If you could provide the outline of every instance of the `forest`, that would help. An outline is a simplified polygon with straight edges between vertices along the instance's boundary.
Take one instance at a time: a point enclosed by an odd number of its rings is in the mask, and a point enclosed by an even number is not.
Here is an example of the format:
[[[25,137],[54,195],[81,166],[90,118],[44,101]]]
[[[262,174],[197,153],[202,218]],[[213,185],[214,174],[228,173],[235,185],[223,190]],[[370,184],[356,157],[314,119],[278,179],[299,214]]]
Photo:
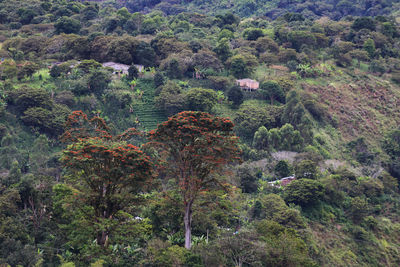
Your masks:
[[[134,1],[0,0],[0,266],[174,266],[283,266],[400,266],[400,2],[396,0],[369,1],[301,0],[180,1],[146,0]]]

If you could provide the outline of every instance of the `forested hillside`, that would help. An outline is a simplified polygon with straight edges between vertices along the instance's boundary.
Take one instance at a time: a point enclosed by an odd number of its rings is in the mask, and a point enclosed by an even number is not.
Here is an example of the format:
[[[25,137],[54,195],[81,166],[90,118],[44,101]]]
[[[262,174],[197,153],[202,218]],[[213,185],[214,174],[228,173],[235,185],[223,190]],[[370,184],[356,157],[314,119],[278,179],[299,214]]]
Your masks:
[[[0,0],[0,266],[348,266],[400,266],[400,1],[146,1],[122,1]]]
[[[220,14],[229,11],[244,17],[247,17],[255,15],[260,16],[265,16],[272,19],[275,19],[289,12],[296,12],[308,18],[317,18],[322,16],[326,16],[332,19],[339,19],[348,15],[355,16],[370,16],[387,15],[400,8],[400,2],[396,0],[379,1],[363,0],[350,1],[342,0],[316,0],[312,1],[306,0],[299,0],[295,1],[291,0],[244,0],[234,1],[218,0],[214,1],[196,0],[179,1],[173,0],[139,0],[141,1],[127,0],[120,3],[125,5],[133,12],[143,11],[147,12],[153,9],[161,10],[167,14],[172,15],[185,11],[192,11],[207,14]]]

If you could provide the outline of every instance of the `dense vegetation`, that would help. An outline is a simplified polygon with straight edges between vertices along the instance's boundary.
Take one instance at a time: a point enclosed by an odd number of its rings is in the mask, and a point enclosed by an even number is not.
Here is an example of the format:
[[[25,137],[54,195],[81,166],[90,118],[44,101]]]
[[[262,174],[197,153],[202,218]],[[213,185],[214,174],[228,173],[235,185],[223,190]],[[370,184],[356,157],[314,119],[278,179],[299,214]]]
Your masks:
[[[400,18],[398,1],[146,1],[99,1],[81,2],[54,0],[0,1],[0,265],[23,266],[394,266],[400,265]],[[244,90],[236,84],[236,79],[249,78],[259,81],[259,89],[252,91]],[[126,74],[101,64],[107,61],[130,66]],[[296,180],[280,180],[293,175]]]

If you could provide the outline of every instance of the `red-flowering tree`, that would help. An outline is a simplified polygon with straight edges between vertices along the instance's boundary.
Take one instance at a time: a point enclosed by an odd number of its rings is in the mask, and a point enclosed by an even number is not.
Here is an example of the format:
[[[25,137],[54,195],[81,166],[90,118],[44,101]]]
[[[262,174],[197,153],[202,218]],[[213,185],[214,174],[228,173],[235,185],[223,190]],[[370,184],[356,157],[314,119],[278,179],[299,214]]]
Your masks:
[[[207,113],[201,112],[185,111],[171,117],[165,122],[159,125],[157,129],[149,133],[150,143],[157,147],[162,151],[166,161],[165,168],[169,177],[175,179],[184,204],[185,247],[190,250],[191,242],[192,206],[200,192],[212,189],[218,186],[222,186],[221,181],[219,181],[216,174],[224,169],[226,165],[235,161],[239,160],[239,150],[237,144],[237,139],[233,132],[233,123],[227,119],[213,116]]]
[[[142,191],[148,179],[152,177],[152,166],[148,157],[137,147],[120,140],[135,132],[132,128],[120,136],[111,136],[106,125],[102,119],[96,117],[90,120],[81,112],[74,112],[67,121],[70,126],[63,136],[65,141],[73,142],[63,151],[62,160],[69,174],[68,179],[77,190],[75,203],[92,225],[96,232],[97,245],[105,247],[112,231],[121,224],[125,217],[124,212],[135,200],[138,193]]]

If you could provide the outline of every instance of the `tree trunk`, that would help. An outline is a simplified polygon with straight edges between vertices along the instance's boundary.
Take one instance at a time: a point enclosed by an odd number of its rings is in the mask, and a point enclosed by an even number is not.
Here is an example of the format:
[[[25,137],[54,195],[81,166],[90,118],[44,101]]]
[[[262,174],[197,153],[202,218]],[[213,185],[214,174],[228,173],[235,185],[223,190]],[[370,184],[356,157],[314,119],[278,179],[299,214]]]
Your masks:
[[[192,214],[192,202],[188,202],[185,207],[184,221],[185,229],[185,247],[186,249],[190,249],[191,247],[191,232]]]
[[[105,247],[108,240],[108,234],[104,231],[100,232],[98,232],[97,237],[97,244],[101,246],[101,247]]]

